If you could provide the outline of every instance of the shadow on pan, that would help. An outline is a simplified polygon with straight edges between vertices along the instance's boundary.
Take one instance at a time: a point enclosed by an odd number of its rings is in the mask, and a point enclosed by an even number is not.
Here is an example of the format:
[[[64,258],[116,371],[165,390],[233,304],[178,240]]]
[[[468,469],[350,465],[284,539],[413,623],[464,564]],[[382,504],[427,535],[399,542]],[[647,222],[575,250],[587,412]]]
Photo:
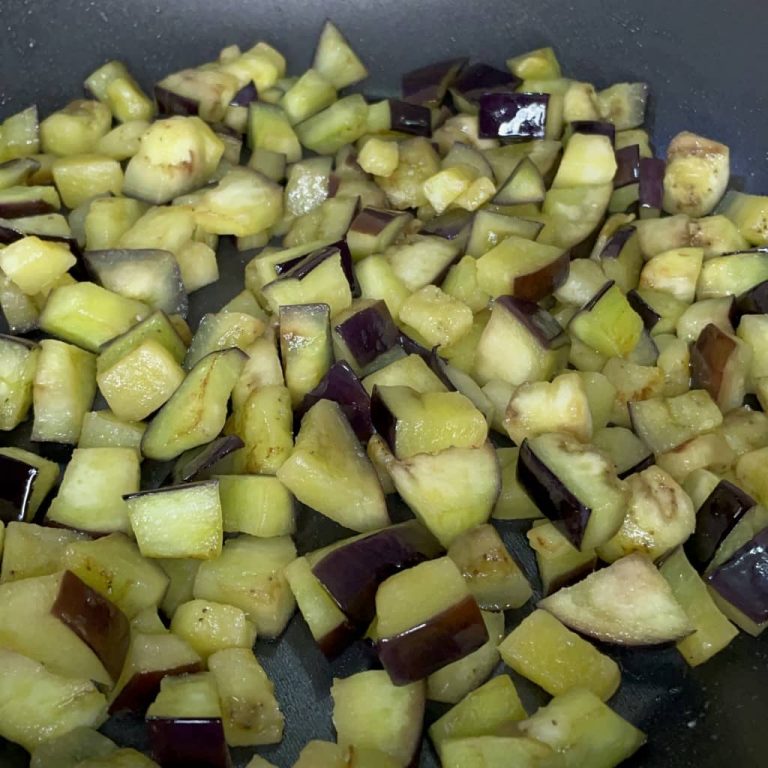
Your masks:
[[[310,5],[299,0],[219,1],[196,0],[119,2],[115,0],[3,0],[0,57],[0,118],[36,102],[43,114],[78,96],[83,77],[109,58],[123,59],[145,87],[166,73],[213,58],[224,45],[266,39],[285,53],[293,72],[308,67],[321,23],[328,16],[337,23],[366,61],[372,75],[365,87],[379,94],[395,90],[401,72],[438,59],[464,55],[499,65],[510,55],[544,44],[554,45],[568,75],[603,85],[626,79],[648,81],[652,94],[650,126],[659,152],[676,132],[687,128],[730,145],[734,185],[753,192],[768,192],[768,50],[763,37],[768,25],[768,4],[747,0],[677,0],[675,4],[660,0],[480,0],[470,3],[447,0],[423,0],[419,3],[332,0]],[[768,763],[768,637],[757,640],[741,635],[724,651],[698,670],[689,670],[674,648],[627,651],[608,649],[623,669],[623,685],[610,704],[649,735],[649,743],[626,765],[630,768],[721,768],[728,764],[756,768]],[[279,643],[258,642],[256,650],[274,683],[287,720],[283,744],[259,752],[281,768],[292,765],[303,745],[312,738],[333,739],[329,689],[332,679],[371,666],[373,661],[361,647],[351,649],[331,666],[322,658],[301,620],[295,617]],[[221,252],[222,281],[194,296],[190,317],[195,322],[206,308],[219,309],[242,282],[242,267],[251,255]],[[109,721],[105,733],[124,745],[146,748],[144,729],[139,721],[124,719]],[[301,515],[298,546],[303,552],[333,538],[332,525]],[[535,568],[520,527],[502,523],[504,539],[536,583]],[[26,766],[25,753],[0,742],[0,767]],[[525,703],[534,706],[541,701],[535,688],[517,677]],[[425,741],[420,765],[437,766],[435,754]],[[248,762],[246,750],[233,750],[236,768]],[[428,709],[428,722],[442,712]]]

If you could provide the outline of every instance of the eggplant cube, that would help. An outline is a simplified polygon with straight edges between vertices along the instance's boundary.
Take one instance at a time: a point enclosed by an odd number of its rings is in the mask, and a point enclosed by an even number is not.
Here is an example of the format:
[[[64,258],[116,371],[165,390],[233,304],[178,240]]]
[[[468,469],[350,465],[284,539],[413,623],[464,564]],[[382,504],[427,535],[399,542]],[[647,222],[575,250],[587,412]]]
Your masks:
[[[126,496],[131,527],[141,552],[145,557],[166,558],[192,558],[205,560],[218,557],[221,553],[223,533],[222,513],[217,482],[213,481],[178,486]]]
[[[12,430],[26,418],[32,404],[33,394],[33,383],[40,353],[39,346],[25,340],[10,336],[0,335],[0,391],[2,395],[0,402],[0,430],[5,431]]]
[[[548,595],[563,587],[575,583],[594,570],[597,564],[597,556],[594,550],[585,550],[581,551],[574,547],[567,537],[562,534],[553,523],[543,521],[535,524],[526,534],[529,543],[536,556],[537,565],[544,595]]]
[[[691,386],[695,389],[705,389],[724,413],[740,406],[746,393],[748,374],[752,357],[750,347],[738,338],[710,323],[702,330],[691,351]]]
[[[333,719],[339,745],[376,749],[390,755],[401,765],[409,764],[419,746],[425,703],[424,682],[416,682],[400,686],[394,685],[386,671],[372,670],[358,673],[342,679],[334,679],[331,693],[333,700]]]
[[[39,473],[37,468],[21,460],[0,454],[0,473],[3,478],[3,486],[0,492],[0,521],[4,524],[14,521],[26,521],[32,516],[31,501]]]
[[[256,536],[268,537],[293,534],[295,527],[295,506],[293,497],[276,477],[265,475],[217,475],[213,477],[218,481],[225,532],[241,532]]]
[[[400,332],[383,300],[362,299],[354,302],[352,306],[335,317],[333,321],[333,338],[336,361],[346,361],[356,374],[363,375],[383,355],[395,347],[399,339]]]
[[[34,236],[26,236],[0,250],[0,268],[26,295],[34,295],[50,289],[57,280],[76,264],[76,260],[66,243],[46,241]]]
[[[205,660],[215,652],[228,648],[251,648],[256,640],[256,628],[246,617],[244,612],[235,606],[203,600],[193,600],[179,605],[174,613],[170,628],[172,632],[183,639]]]
[[[447,294],[435,285],[427,285],[417,291],[404,301],[400,309],[400,321],[413,328],[429,346],[449,346],[457,343],[471,331],[473,317],[471,309],[461,301]]]
[[[377,632],[379,639],[377,645],[380,660],[396,685],[406,685],[421,679],[476,650],[488,640],[488,633],[476,602],[469,592],[460,571],[449,558],[441,558],[418,565],[390,577],[379,587],[376,597]]]

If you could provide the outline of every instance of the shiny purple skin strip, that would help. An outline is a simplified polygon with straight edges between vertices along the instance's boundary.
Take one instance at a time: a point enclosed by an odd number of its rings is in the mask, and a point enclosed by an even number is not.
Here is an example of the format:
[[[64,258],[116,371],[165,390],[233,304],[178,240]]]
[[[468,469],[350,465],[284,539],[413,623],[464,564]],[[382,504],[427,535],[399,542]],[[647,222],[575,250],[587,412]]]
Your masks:
[[[335,330],[344,343],[357,364],[362,368],[371,363],[378,357],[391,349],[398,344],[400,332],[390,314],[385,302],[380,300],[370,306],[366,307],[351,315],[335,326]]]
[[[696,529],[684,545],[685,553],[696,571],[703,572],[712,560],[719,546],[748,510],[756,506],[756,501],[739,487],[726,480],[721,480],[701,505],[696,516]]]
[[[295,412],[294,418],[298,426],[304,414],[320,399],[328,399],[338,403],[356,435],[366,445],[374,431],[371,419],[371,411],[370,397],[357,376],[345,361],[339,361],[332,366],[314,389],[305,395],[304,399]]]
[[[479,122],[479,137],[484,138],[496,138],[514,140],[544,139],[549,99],[549,94],[515,93],[494,93],[481,96],[478,116]]]
[[[475,213],[473,212],[456,209],[447,212],[428,221],[421,229],[421,233],[433,235],[448,240],[453,240],[465,233],[472,224]]]
[[[757,534],[734,554],[728,561],[717,568],[708,577],[708,583],[721,597],[758,625],[768,622],[768,527]]]
[[[389,99],[390,117],[390,130],[417,136],[431,137],[432,133],[430,110],[424,106],[394,99]]]
[[[168,718],[150,718],[146,720],[153,759],[164,768],[231,768],[230,754],[225,739],[221,718]]]
[[[467,63],[468,58],[459,58],[432,63],[424,67],[409,72],[403,75],[401,81],[402,99],[411,103],[427,106],[439,106],[445,96],[447,89],[461,70]]]
[[[617,170],[613,182],[614,188],[617,189],[638,182],[640,177],[640,149],[638,145],[631,145],[614,151],[617,165]]]
[[[557,349],[569,343],[568,336],[554,317],[540,307],[534,302],[506,295],[498,297],[495,302],[511,314],[533,334],[545,349]],[[613,283],[609,283],[598,293],[599,297]]]
[[[636,230],[631,225],[620,229],[615,232],[608,241],[603,249],[600,253],[600,259],[614,259],[619,257],[623,248],[634,234]]]
[[[0,486],[0,522],[7,524],[16,521],[24,521],[28,518],[30,499],[34,488],[34,484],[39,472],[37,468],[21,460],[6,456],[0,454],[0,476],[2,480]]]
[[[506,87],[510,90],[516,89],[522,82],[519,78],[507,71],[498,69],[482,62],[478,62],[465,67],[453,82],[451,87],[463,94],[481,89],[490,89],[502,86]]]
[[[645,327],[649,331],[653,329],[657,323],[661,320],[661,316],[645,301],[635,289],[633,289],[627,293],[627,298],[628,302],[632,308],[642,319]]]
[[[235,94],[230,102],[230,106],[237,106],[246,107],[251,103],[258,100],[258,92],[255,84],[252,80]]]
[[[584,120],[572,121],[571,126],[574,133],[579,133],[589,135],[600,135],[605,136],[610,139],[611,143],[615,145],[615,128],[614,124],[606,121]]]
[[[199,112],[199,102],[192,98],[178,94],[162,86],[156,84],[154,87],[154,96],[158,107],[158,111],[161,116],[177,115],[178,116],[197,116]]]
[[[640,158],[639,190],[639,201],[641,209],[661,210],[663,203],[663,183],[666,165],[664,160],[657,158]]]
[[[432,617],[426,617],[423,623],[395,636],[380,639],[377,644],[379,659],[395,685],[405,685],[420,680],[475,651],[488,641],[488,634],[479,608],[474,598],[469,595],[461,601]]]

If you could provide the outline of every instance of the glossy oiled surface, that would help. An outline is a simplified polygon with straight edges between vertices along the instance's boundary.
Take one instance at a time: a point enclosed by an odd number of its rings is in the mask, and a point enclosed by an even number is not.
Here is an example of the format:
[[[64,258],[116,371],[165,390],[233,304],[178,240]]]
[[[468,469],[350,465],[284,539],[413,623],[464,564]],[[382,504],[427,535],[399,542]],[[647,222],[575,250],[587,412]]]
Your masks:
[[[768,45],[768,4],[762,0],[540,0],[411,1],[335,0],[308,4],[305,0],[175,0],[171,3],[160,0],[0,0],[0,118],[36,101],[45,112],[79,95],[82,78],[108,58],[123,58],[145,86],[164,73],[214,57],[222,45],[267,39],[286,53],[294,73],[307,67],[322,20],[331,16],[359,49],[372,72],[369,91],[382,94],[397,87],[396,74],[429,61],[464,54],[501,66],[507,56],[545,43],[556,45],[567,74],[602,85],[623,79],[646,79],[652,86],[651,124],[660,150],[677,130],[687,128],[730,144],[736,184],[754,192],[768,191]],[[626,765],[641,768],[757,768],[768,763],[768,638],[756,640],[743,636],[703,668],[690,671],[674,648],[610,652],[622,667],[623,683],[611,705],[649,734],[649,743]],[[288,768],[309,738],[333,738],[329,692],[332,676],[345,676],[374,662],[362,646],[351,650],[331,666],[326,663],[298,617],[277,644],[258,642],[257,652],[273,680],[288,723],[284,743],[260,752],[281,768]],[[242,280],[242,267],[249,257],[226,251],[221,254],[222,282],[193,299],[192,320],[200,316],[202,307],[219,308]],[[304,512],[297,541],[302,551],[333,539],[334,529]],[[106,733],[128,744],[146,745],[144,730],[138,723],[124,720],[107,725]],[[519,526],[507,523],[499,527],[532,576],[536,571]],[[0,746],[0,766],[24,766],[22,752]],[[533,687],[520,682],[523,699],[530,706],[541,700]],[[432,748],[424,746],[422,766],[436,766]],[[247,751],[237,750],[236,766],[247,763]]]

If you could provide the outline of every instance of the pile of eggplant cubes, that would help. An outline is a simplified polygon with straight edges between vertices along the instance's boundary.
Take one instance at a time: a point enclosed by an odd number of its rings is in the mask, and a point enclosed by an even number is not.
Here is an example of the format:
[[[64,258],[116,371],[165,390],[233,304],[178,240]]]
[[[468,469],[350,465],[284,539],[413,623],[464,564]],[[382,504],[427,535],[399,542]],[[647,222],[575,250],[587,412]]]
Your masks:
[[[371,649],[372,667],[332,682],[332,712],[307,715],[332,719],[338,741],[309,741],[294,768],[406,768],[433,748],[445,768],[612,768],[641,748],[647,736],[606,705],[621,683],[620,666],[593,641],[626,646],[674,643],[687,664],[698,666],[729,644],[739,630],[757,636],[768,623],[768,377],[768,197],[729,191],[729,148],[687,131],[673,138],[665,159],[655,157],[643,125],[647,92],[643,83],[618,83],[603,90],[563,76],[552,48],[509,58],[504,69],[456,58],[403,75],[401,97],[373,101],[347,89],[366,78],[366,67],[330,21],[322,30],[311,69],[288,77],[284,57],[269,44],[224,48],[216,61],[169,75],[147,96],[122,63],[111,60],[86,78],[87,95],[40,120],[33,106],[0,124],[0,304],[10,335],[0,336],[0,550],[0,735],[29,751],[34,768],[221,768],[250,759],[249,768],[272,765],[252,748],[280,743],[287,727],[274,687],[253,651],[256,638],[278,641],[294,613],[329,660],[357,642]],[[251,254],[241,292],[188,326],[188,295],[218,280],[217,244],[224,237]],[[504,618],[533,600],[531,583],[497,531],[517,519],[538,564],[537,605]],[[109,716],[127,712],[145,724],[149,757],[98,732]],[[298,552],[292,535],[321,516],[335,522],[333,544]],[[525,711],[509,669],[552,696],[538,711]],[[426,700],[448,704],[422,745]]]

